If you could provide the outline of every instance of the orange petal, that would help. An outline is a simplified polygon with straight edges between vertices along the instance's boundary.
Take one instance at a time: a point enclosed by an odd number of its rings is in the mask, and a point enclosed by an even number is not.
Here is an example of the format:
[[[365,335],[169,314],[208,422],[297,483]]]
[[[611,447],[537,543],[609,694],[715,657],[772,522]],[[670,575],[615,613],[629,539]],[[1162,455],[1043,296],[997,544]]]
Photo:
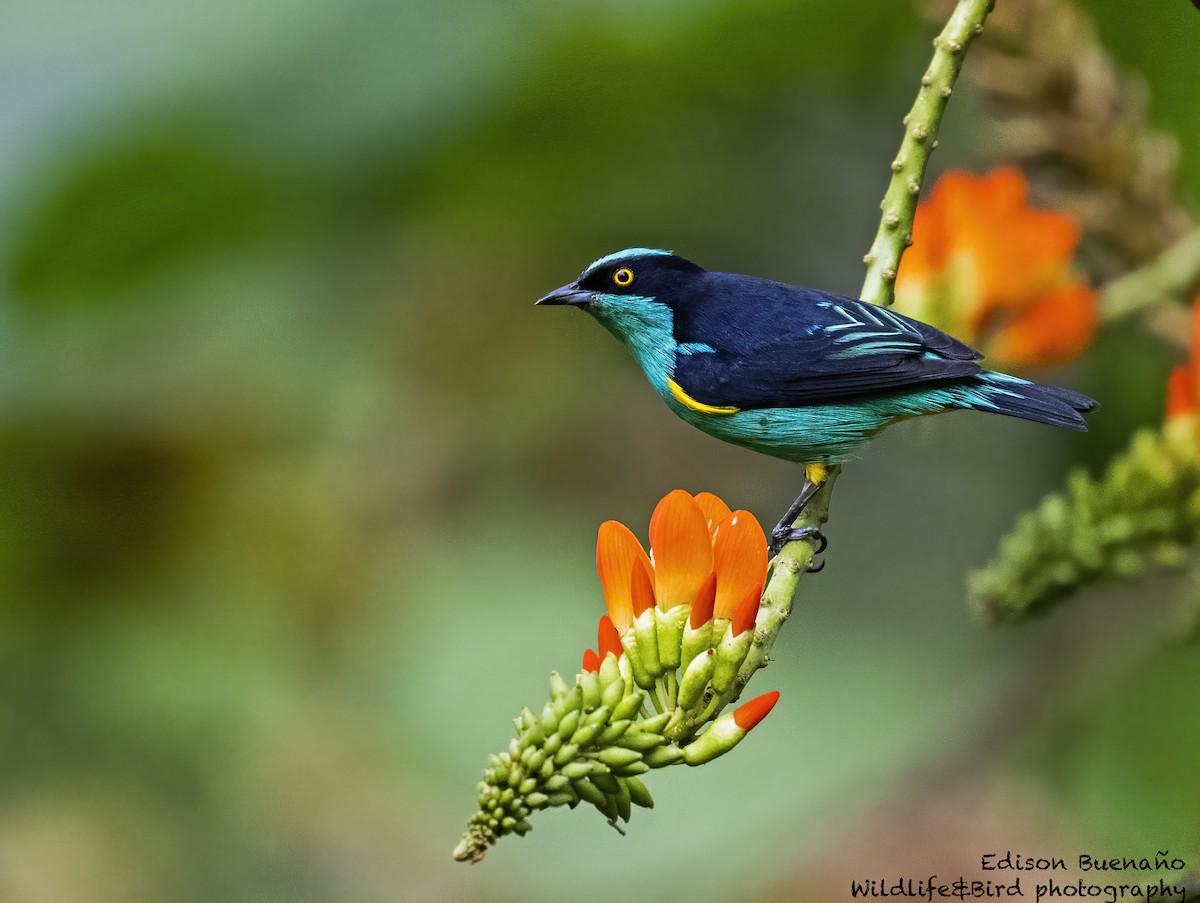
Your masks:
[[[713,541],[713,553],[714,569],[717,574],[717,590],[715,613],[716,618],[732,618],[736,608],[750,589],[762,586],[765,579],[768,557],[765,535],[757,520],[748,511],[741,510],[730,513],[717,527]]]
[[[750,590],[737,607],[730,624],[732,635],[737,636],[754,626],[761,596],[761,586]]]
[[[702,585],[693,603],[689,621],[690,627],[695,630],[712,620],[713,616],[716,596],[717,578],[715,572],[710,574]]]
[[[1169,420],[1179,417],[1193,415],[1196,411],[1196,391],[1194,372],[1194,367],[1186,365],[1178,365],[1171,370],[1168,379],[1166,397],[1166,406],[1165,417]]]
[[[635,559],[632,570],[631,585],[631,600],[633,617],[637,618],[645,611],[655,606],[654,590],[650,574],[646,566],[639,560]]]
[[[695,497],[695,501],[706,519],[710,533],[715,530],[718,523],[731,513],[731,509],[717,496],[708,492],[700,492]]]
[[[596,673],[600,670],[600,659],[596,652],[590,649],[586,649],[583,654],[582,665],[582,671]]]
[[[630,590],[634,562],[640,560],[652,573],[652,564],[637,539],[629,529],[619,522],[610,520],[601,524],[598,533],[596,556],[596,565],[605,598],[606,606],[613,623],[619,632],[624,632],[632,622],[633,614]]]
[[[733,714],[734,721],[743,731],[749,731],[762,721],[775,705],[780,695],[779,691],[773,691],[757,697],[740,706]]]
[[[659,607],[665,610],[678,605],[691,603],[708,575],[713,572],[713,548],[705,516],[691,495],[682,490],[675,490],[661,500],[652,517],[650,527],[650,541],[653,555],[655,579],[655,594]]]
[[[598,657],[602,662],[610,651],[619,658],[623,651],[623,647],[616,628],[608,615],[604,615],[600,618],[598,630],[598,646],[599,652]]]
[[[1065,286],[1035,299],[1012,317],[996,334],[988,350],[997,363],[1019,366],[1060,364],[1077,357],[1090,343],[1095,333],[1098,317],[1095,291],[1081,284]]]

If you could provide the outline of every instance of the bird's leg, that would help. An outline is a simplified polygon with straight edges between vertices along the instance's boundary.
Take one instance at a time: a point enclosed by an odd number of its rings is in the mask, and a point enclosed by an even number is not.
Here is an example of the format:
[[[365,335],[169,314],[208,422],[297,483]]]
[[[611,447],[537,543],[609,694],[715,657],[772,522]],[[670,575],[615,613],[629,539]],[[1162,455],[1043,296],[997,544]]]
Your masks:
[[[794,521],[803,511],[808,502],[823,484],[827,468],[823,465],[810,464],[805,467],[806,480],[801,492],[772,531],[769,547],[772,556],[777,555],[784,545],[795,540],[814,538],[819,542],[814,554],[822,553],[827,545],[827,540],[818,528],[814,527],[793,528]]]

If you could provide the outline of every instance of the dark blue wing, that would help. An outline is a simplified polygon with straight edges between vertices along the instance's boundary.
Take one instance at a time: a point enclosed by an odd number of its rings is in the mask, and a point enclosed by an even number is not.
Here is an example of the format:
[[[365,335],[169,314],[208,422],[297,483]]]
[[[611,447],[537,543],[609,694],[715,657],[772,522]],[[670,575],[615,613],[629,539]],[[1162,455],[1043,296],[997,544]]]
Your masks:
[[[981,372],[979,352],[933,327],[878,306],[822,292],[715,272],[706,293],[676,310],[676,340],[679,345],[674,379],[690,396],[706,404],[747,409],[802,406],[837,401],[925,383],[966,377]]]

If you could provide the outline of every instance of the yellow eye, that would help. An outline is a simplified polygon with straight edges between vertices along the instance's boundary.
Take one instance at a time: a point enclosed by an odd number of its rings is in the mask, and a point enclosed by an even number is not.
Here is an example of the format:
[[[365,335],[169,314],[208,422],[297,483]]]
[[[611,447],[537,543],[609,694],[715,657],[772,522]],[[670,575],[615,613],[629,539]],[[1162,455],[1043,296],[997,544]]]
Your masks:
[[[620,268],[613,273],[612,280],[617,286],[626,287],[630,285],[634,279],[634,275],[631,269],[627,268]]]

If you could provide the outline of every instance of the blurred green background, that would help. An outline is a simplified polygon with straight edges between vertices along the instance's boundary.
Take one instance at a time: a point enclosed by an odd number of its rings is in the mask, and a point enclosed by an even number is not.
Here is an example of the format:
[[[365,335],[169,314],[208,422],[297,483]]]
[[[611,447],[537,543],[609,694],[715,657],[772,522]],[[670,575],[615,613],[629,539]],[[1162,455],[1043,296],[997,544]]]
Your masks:
[[[670,417],[617,345],[584,316],[531,304],[601,254],[627,246],[669,246],[707,265],[856,293],[900,123],[927,55],[929,34],[905,3],[870,0],[531,0],[518,4],[462,0],[218,0],[205,4],[5,0],[0,22],[0,902],[421,901],[843,899],[848,878],[883,872],[971,871],[992,848],[1040,855],[1200,853],[1196,651],[1163,645],[1172,580],[1097,593],[1025,629],[985,632],[963,608],[963,575],[984,561],[1007,525],[1076,463],[1100,464],[1138,424],[1157,421],[1169,354],[1131,327],[1108,331],[1081,365],[1049,377],[1095,394],[1107,405],[1086,437],[966,413],[896,427],[847,468],[836,497],[827,571],[808,582],[770,668],[751,687],[784,691],[775,713],[737,753],[704,768],[653,776],[657,810],[637,813],[624,840],[586,811],[538,814],[530,837],[506,840],[477,868],[450,861],[487,754],[506,745],[518,708],[544,702],[549,669],[574,670],[603,606],[593,567],[595,526],[613,516],[643,534],[654,503],[671,488],[707,489],[773,523],[798,488],[796,468],[717,443]],[[1194,97],[1200,18],[1188,3],[1088,0],[1111,49],[1150,83],[1153,119],[1181,136],[1184,196],[1200,197],[1200,124]],[[979,165],[978,109],[963,91],[935,166]]]

